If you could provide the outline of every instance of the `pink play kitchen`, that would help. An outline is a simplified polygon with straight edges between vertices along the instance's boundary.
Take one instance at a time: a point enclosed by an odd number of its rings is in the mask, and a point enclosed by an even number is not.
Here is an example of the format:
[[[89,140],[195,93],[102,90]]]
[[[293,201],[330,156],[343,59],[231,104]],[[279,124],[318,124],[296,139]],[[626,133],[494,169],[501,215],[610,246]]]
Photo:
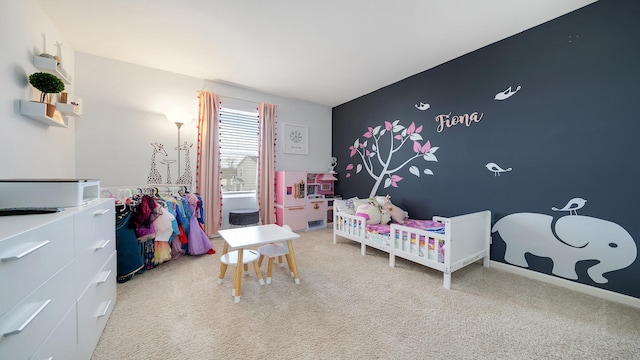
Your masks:
[[[334,192],[334,184],[337,179],[332,173],[325,173],[285,171],[278,171],[276,175],[276,224],[281,225],[288,224],[294,231],[324,228],[331,224],[333,217],[333,200],[337,198]]]

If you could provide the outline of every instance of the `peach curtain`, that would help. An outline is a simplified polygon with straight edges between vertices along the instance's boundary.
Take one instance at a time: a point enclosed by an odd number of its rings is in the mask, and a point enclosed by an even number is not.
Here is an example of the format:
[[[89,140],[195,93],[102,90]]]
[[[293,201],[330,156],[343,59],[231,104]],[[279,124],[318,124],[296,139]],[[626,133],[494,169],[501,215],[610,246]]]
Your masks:
[[[263,103],[260,103],[258,108],[259,116],[259,141],[258,164],[258,182],[257,197],[259,213],[263,224],[271,224],[276,222],[275,211],[275,152],[276,130],[276,105]]]
[[[219,110],[220,98],[217,94],[205,91],[200,91],[198,95],[199,102],[196,177],[196,191],[202,196],[204,204],[204,223],[206,235],[213,236],[221,229],[223,224],[222,213],[222,202],[221,179],[219,134]]]

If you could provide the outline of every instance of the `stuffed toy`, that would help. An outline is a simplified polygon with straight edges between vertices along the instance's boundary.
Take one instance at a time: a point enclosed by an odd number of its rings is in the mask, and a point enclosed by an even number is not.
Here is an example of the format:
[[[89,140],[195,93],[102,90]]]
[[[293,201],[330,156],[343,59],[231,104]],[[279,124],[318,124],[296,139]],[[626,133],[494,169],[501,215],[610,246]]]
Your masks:
[[[408,216],[406,212],[392,203],[391,203],[389,194],[386,196],[376,196],[376,200],[380,205],[382,209],[387,211],[390,215],[392,220],[397,223],[403,224]]]
[[[366,219],[366,224],[380,224],[381,219],[382,215],[380,209],[376,205],[370,204],[361,204],[356,210],[355,215],[360,216]]]
[[[337,212],[341,213],[345,213],[349,215],[354,215],[355,213],[355,209],[353,201],[353,198],[344,200],[337,199],[333,201],[333,206],[336,211]]]
[[[391,216],[389,212],[385,209],[381,209],[381,217],[380,224],[388,224],[391,220]]]

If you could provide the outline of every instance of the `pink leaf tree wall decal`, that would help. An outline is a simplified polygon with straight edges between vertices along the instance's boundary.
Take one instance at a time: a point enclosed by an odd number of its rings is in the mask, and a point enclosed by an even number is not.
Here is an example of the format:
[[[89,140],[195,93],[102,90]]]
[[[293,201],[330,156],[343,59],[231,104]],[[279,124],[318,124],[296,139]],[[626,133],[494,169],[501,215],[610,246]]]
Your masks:
[[[364,139],[362,143],[358,137],[349,148],[351,158],[357,155],[346,167],[346,178],[351,178],[351,173],[358,158],[361,163],[357,164],[355,173],[359,173],[364,169],[375,181],[369,196],[372,197],[376,195],[380,185],[384,183],[384,189],[390,186],[398,188],[398,183],[404,178],[394,174],[416,159],[421,158],[425,161],[437,161],[435,154],[438,148],[431,145],[430,141],[423,142],[424,140],[420,134],[423,129],[422,125],[417,127],[413,121],[407,128],[400,124],[400,119],[393,122],[385,121],[383,125],[372,127],[367,127],[367,131],[362,135]],[[397,166],[391,168],[391,161],[398,150],[409,140],[413,143],[413,155],[403,161]],[[381,150],[379,141],[386,133],[389,137],[390,143],[388,151]],[[412,175],[420,177],[421,171],[415,164],[408,169]],[[430,169],[426,168],[421,172],[428,175],[434,175]]]

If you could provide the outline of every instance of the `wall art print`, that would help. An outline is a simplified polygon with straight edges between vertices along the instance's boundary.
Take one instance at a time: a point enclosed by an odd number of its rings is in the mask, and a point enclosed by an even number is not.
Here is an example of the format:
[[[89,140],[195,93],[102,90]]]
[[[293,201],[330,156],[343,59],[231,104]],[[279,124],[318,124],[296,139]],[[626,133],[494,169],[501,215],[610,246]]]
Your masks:
[[[284,124],[284,131],[283,152],[290,154],[308,154],[308,128],[305,126],[296,125],[292,124]]]
[[[424,140],[420,134],[424,126],[417,127],[413,121],[408,127],[400,124],[400,119],[393,122],[385,121],[383,125],[368,127],[367,131],[363,134],[364,140],[357,138],[349,149],[351,158],[358,154],[356,161],[349,162],[345,169],[347,171],[346,178],[350,177],[355,163],[359,161],[355,166],[355,174],[359,173],[364,169],[369,176],[374,179],[375,183],[371,190],[369,197],[374,197],[384,179],[384,188],[391,186],[396,188],[403,177],[395,174],[417,159],[421,158],[425,161],[438,162],[435,153],[440,148],[431,146],[430,140],[420,143]],[[393,157],[407,142],[411,143],[415,154],[399,161]],[[429,168],[420,169],[417,165],[411,165],[408,169],[411,174],[418,177],[423,173],[427,175],[434,175]],[[379,140],[384,136],[388,136],[390,140],[388,149],[381,149]]]

